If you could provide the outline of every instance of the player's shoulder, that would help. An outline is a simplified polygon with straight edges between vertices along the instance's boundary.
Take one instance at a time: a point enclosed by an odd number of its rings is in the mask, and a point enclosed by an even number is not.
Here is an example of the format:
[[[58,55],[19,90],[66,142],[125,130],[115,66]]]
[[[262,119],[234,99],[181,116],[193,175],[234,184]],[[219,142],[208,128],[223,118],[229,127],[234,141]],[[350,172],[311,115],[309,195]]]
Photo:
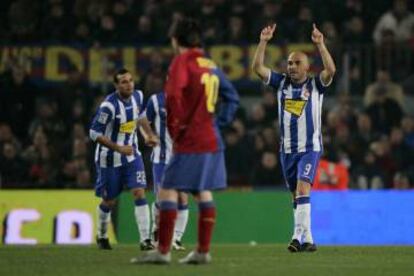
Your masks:
[[[134,89],[133,95],[134,97],[138,97],[142,98],[144,94],[142,90],[136,89],[135,91]]]
[[[117,103],[117,97],[116,92],[111,92],[113,93],[108,94],[105,98],[101,103],[100,106],[101,108],[106,107],[107,107],[112,110],[113,109],[114,109]]]

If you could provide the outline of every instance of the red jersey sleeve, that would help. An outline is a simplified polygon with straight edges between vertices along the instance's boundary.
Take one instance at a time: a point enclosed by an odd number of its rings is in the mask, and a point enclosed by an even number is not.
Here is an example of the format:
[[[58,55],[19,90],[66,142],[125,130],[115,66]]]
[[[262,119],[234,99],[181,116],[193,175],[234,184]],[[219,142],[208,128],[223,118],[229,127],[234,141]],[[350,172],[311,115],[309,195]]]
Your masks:
[[[187,86],[188,82],[188,68],[185,59],[181,56],[177,56],[173,61],[169,69],[166,83],[165,88],[166,98],[167,120],[167,124],[168,130],[173,140],[176,138],[180,131],[180,127],[184,127],[180,124],[183,113],[182,100],[183,89]]]

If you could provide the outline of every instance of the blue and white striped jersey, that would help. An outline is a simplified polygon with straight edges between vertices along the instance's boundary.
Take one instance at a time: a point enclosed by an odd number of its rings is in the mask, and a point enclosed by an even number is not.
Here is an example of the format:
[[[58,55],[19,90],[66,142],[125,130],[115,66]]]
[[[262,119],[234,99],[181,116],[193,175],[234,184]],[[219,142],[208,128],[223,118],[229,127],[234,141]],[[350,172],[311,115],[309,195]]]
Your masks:
[[[323,96],[327,86],[322,83],[319,75],[316,77],[308,77],[305,82],[298,84],[294,84],[287,75],[277,73],[272,71],[266,84],[270,85],[277,90],[280,133],[281,139],[280,144],[282,153],[293,153],[314,151],[318,152],[322,150],[321,119]]]
[[[172,153],[172,140],[168,131],[166,124],[167,117],[165,103],[165,95],[163,92],[151,96],[148,101],[146,107],[145,113],[147,118],[150,122],[154,124],[156,132],[160,139],[160,144],[154,147],[151,157],[152,163],[160,163],[167,164],[171,157]]]
[[[107,96],[100,106],[92,122],[90,129],[90,138],[94,141],[100,136],[104,135],[113,142],[119,145],[130,145],[134,147],[134,154],[126,156],[112,150],[98,143],[97,142],[95,154],[95,163],[101,167],[118,167],[134,160],[139,155],[141,155],[138,148],[137,127],[137,121],[143,110],[143,91],[135,90],[129,100],[122,100],[116,91]]]

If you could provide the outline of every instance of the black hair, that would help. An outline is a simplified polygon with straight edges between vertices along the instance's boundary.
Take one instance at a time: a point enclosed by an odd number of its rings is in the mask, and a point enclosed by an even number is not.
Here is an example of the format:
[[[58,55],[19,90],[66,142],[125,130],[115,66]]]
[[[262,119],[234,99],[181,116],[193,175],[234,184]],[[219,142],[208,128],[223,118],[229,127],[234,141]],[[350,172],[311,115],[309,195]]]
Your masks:
[[[123,68],[122,69],[118,69],[115,73],[113,77],[113,79],[114,83],[118,83],[118,76],[121,75],[128,73],[130,72],[127,69]]]
[[[189,17],[186,17],[175,20],[170,28],[169,33],[169,38],[175,38],[180,46],[191,48],[197,47],[201,47],[202,43],[202,39],[201,30],[200,24],[194,19]]]

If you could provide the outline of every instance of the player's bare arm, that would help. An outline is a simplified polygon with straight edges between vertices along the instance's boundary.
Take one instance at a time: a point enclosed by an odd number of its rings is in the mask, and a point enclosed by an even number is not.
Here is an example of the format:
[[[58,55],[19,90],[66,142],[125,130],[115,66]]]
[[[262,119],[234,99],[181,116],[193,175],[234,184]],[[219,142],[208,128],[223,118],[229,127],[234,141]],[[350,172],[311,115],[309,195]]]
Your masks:
[[[267,44],[272,38],[274,33],[276,29],[276,24],[271,25],[267,26],[266,27],[262,29],[260,36],[260,41],[257,47],[253,58],[252,67],[253,71],[263,80],[267,80],[269,76],[270,72],[270,68],[266,67],[264,64],[264,57]]]
[[[128,145],[119,145],[113,142],[108,138],[104,136],[99,136],[98,138],[97,136],[96,142],[112,150],[119,152],[120,154],[127,155],[132,155],[134,150],[132,146]]]
[[[313,24],[313,28],[312,35],[311,37],[313,42],[317,47],[322,59],[324,68],[320,75],[321,77],[321,81],[326,85],[330,83],[331,82],[336,71],[336,67],[334,62],[325,44],[323,35],[316,26],[317,25]]]
[[[137,124],[143,137],[144,137],[145,143],[148,146],[153,147],[159,144],[159,140],[158,136],[154,133],[147,118],[143,117],[143,118],[138,119]]]

